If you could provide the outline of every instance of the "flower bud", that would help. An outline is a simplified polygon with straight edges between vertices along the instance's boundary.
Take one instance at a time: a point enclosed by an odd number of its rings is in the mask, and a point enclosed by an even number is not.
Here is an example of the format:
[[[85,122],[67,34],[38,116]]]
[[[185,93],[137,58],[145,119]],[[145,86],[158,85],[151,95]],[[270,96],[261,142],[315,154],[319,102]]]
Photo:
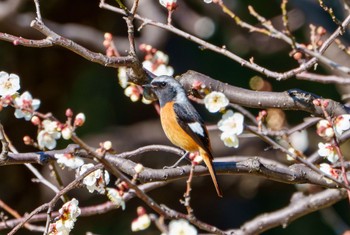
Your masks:
[[[80,113],[76,115],[74,123],[74,126],[82,126],[85,122],[86,118],[84,113]]]
[[[69,108],[68,108],[65,113],[66,117],[72,117],[73,115],[73,111]]]
[[[65,127],[64,127],[61,132],[63,140],[64,139],[69,140],[72,136],[73,131],[72,131],[71,127],[67,127],[69,126]]]
[[[36,125],[40,125],[41,122],[39,118],[40,117],[34,116],[31,118],[31,122],[35,125],[38,126]]]

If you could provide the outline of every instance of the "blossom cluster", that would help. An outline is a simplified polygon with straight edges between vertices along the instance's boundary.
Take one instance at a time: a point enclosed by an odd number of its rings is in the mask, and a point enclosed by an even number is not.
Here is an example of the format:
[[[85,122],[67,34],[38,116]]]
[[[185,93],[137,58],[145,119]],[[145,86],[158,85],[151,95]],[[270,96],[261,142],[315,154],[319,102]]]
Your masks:
[[[328,142],[324,143],[318,143],[318,153],[320,156],[325,158],[332,164],[336,163],[339,159],[339,150],[336,143],[332,140],[342,135],[344,131],[350,130],[350,115],[344,114],[345,115],[340,115],[332,119],[323,119],[318,122],[316,131],[319,136],[323,138]],[[320,166],[320,170],[329,175],[336,176],[335,170],[327,163],[321,163]]]
[[[110,182],[110,178],[109,173],[105,170],[97,169],[97,170],[91,173],[83,179],[83,183],[91,194],[92,192],[96,191],[101,194],[104,194],[105,192],[106,185]],[[88,170],[95,166],[91,163],[83,165],[81,167],[77,169],[76,174],[77,172],[77,177],[82,175]]]
[[[69,234],[70,232],[73,228],[78,216],[82,213],[79,207],[78,208],[79,201],[73,198],[72,200],[65,203],[59,211],[59,215],[55,220],[55,222],[50,224],[49,229],[49,235],[62,235]]]
[[[140,46],[140,50],[145,53],[144,61],[142,62],[143,68],[147,70],[157,76],[165,75],[172,76],[174,73],[174,69],[168,65],[169,61],[169,57],[163,52],[149,45],[141,44]],[[119,83],[124,90],[124,94],[131,99],[132,102],[136,102],[142,97],[142,102],[146,104],[152,103],[150,101],[141,96],[143,91],[141,87],[133,83],[129,82],[127,71],[126,67],[119,67],[118,73]]]
[[[12,73],[8,74],[7,72],[1,71],[0,74],[0,99],[1,109],[10,105],[16,109],[14,114],[16,118],[23,118],[28,121],[30,120],[33,115],[34,111],[38,109],[40,105],[40,100],[36,99],[33,99],[31,94],[26,91],[21,95],[17,92],[20,88],[20,79],[18,75]]]
[[[24,137],[24,142],[35,146],[43,150],[47,149],[51,150],[55,148],[57,143],[56,142],[58,138],[70,139],[76,127],[84,125],[85,119],[85,115],[82,113],[77,114],[73,123],[71,123],[73,114],[69,108],[66,112],[66,115],[68,119],[66,123],[61,123],[51,117],[40,118],[40,116],[44,116],[46,115],[41,115],[36,111],[39,107],[41,103],[39,99],[34,99],[28,91],[23,92],[22,94],[18,93],[20,86],[20,79],[18,75],[12,73],[8,74],[7,72],[1,71],[0,74],[0,110],[6,107],[11,106],[15,108],[14,116],[19,119],[23,118],[27,121],[30,121],[38,127],[37,144],[28,136]]]
[[[162,235],[178,235],[182,234],[191,235],[197,235],[198,233],[195,227],[191,225],[188,221],[183,219],[178,219],[180,220],[174,220],[170,221],[168,228],[166,233],[162,233]],[[137,210],[137,218],[134,219],[131,224],[131,229],[134,233],[135,232],[141,231],[146,229],[150,226],[152,221],[150,215],[146,213],[146,210],[142,207],[138,207]]]
[[[221,111],[225,112],[224,113],[221,119],[218,123],[218,127],[222,132],[220,137],[221,139],[227,147],[232,147],[237,148],[239,145],[239,141],[238,136],[243,132],[244,126],[244,117],[241,113],[235,112],[235,113],[231,110],[225,110],[226,106],[229,104],[229,100],[227,98],[222,92],[213,91],[205,96],[204,101],[205,106],[209,112],[214,113]],[[203,87],[196,83],[195,86],[203,90]]]

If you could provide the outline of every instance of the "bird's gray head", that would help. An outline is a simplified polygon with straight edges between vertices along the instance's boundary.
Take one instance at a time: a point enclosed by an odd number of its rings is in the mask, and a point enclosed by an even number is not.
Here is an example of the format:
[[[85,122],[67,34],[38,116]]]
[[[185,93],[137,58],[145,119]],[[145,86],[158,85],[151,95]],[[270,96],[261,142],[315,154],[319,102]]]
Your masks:
[[[172,101],[179,102],[185,102],[187,99],[186,93],[185,93],[184,89],[180,83],[172,77],[163,75],[164,76],[160,76],[153,79],[150,84],[150,88],[151,88],[158,98],[161,106],[162,106],[168,102]]]

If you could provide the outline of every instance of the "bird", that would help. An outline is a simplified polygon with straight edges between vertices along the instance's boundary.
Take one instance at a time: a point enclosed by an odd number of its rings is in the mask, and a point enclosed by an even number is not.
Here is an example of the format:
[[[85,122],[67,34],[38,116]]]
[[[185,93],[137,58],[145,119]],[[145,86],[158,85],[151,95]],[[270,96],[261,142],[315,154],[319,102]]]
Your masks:
[[[149,84],[144,85],[145,89],[150,89],[158,97],[160,108],[160,116],[161,124],[166,136],[172,143],[188,152],[198,152],[202,158],[208,169],[218,196],[222,198],[223,194],[219,186],[215,170],[213,166],[213,157],[208,132],[201,117],[189,100],[183,87],[177,80],[170,76],[163,75],[154,78]]]

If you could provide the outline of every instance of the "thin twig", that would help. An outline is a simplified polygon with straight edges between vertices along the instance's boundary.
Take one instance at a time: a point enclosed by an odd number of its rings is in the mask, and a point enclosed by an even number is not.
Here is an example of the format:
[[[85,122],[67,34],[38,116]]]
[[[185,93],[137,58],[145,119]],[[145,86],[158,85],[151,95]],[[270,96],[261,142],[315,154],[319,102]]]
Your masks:
[[[34,0],[34,2],[36,10],[36,19],[41,22],[42,22],[42,18],[40,8],[39,0]]]

